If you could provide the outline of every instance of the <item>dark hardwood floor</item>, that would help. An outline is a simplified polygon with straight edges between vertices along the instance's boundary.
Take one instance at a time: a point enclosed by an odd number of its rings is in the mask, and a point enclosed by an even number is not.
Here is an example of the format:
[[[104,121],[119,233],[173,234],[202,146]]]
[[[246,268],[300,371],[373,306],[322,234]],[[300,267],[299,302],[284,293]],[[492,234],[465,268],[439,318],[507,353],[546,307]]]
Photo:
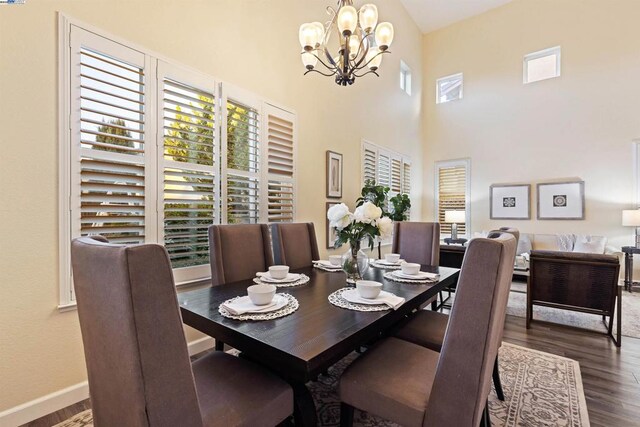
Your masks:
[[[640,339],[622,337],[622,348],[618,349],[608,337],[573,328],[540,322],[534,322],[531,329],[525,329],[525,318],[507,316],[504,339],[508,342],[525,347],[567,357],[579,361],[591,425],[593,427],[617,427],[640,426]],[[29,423],[27,427],[50,427],[90,407],[89,401],[86,400]]]

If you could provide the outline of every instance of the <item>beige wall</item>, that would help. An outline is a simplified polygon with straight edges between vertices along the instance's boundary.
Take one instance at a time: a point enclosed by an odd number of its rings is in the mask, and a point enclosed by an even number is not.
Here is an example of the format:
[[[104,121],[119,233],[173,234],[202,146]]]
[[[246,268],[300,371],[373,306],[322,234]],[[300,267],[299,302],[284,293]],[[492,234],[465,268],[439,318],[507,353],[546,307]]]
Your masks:
[[[433,161],[467,157],[471,159],[471,225],[473,231],[487,230],[506,224],[513,225],[525,232],[569,232],[606,235],[612,245],[631,244],[633,231],[621,226],[621,210],[632,207],[634,200],[632,140],[640,137],[640,37],[640,2],[633,0],[516,0],[514,2],[425,36],[423,46],[424,88],[423,92],[424,162],[425,172],[423,210],[424,218],[434,218],[433,185]],[[533,189],[531,221],[493,221],[489,219],[489,185],[496,183],[535,183],[552,179],[578,177],[585,181],[586,203],[586,221],[539,221],[535,219],[535,184]],[[522,59],[525,54],[558,45],[562,45],[562,77],[524,85],[522,81]],[[435,105],[435,79],[458,72],[464,72],[464,100]]]
[[[23,6],[3,7],[0,11],[0,120],[2,151],[0,158],[1,203],[0,208],[0,289],[0,411],[83,381],[86,376],[76,312],[59,313],[55,308],[58,302],[57,107],[57,15],[57,10],[221,79],[250,90],[297,110],[299,123],[299,182],[298,219],[315,222],[320,244],[324,248],[325,200],[325,150],[332,150],[345,154],[344,200],[352,204],[360,188],[360,143],[361,137],[411,156],[416,200],[421,197],[420,91],[422,58],[420,32],[397,0],[381,2],[379,9],[381,17],[394,23],[396,36],[391,55],[384,58],[381,78],[366,77],[351,87],[339,87],[328,78],[302,75],[297,33],[300,23],[325,18],[324,8],[334,1],[298,0],[213,0],[64,1],[30,0]],[[399,59],[403,59],[414,71],[414,97],[409,97],[398,89]],[[413,213],[420,216],[419,205]]]

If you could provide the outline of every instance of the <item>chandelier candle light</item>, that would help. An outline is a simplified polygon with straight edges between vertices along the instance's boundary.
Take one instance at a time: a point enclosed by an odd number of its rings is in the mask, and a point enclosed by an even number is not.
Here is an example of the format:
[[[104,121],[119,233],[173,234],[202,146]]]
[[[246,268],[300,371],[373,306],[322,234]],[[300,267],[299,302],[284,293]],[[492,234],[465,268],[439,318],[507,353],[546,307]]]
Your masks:
[[[311,72],[316,72],[328,77],[334,76],[337,84],[344,86],[353,84],[356,78],[369,74],[379,76],[377,72],[380,66],[383,54],[389,53],[388,49],[393,40],[394,34],[393,24],[386,22],[378,23],[378,14],[377,7],[372,4],[365,4],[358,11],[353,5],[352,0],[338,0],[337,11],[331,7],[327,7],[327,12],[331,17],[325,25],[319,22],[306,23],[300,26],[299,39],[302,49],[302,61],[306,69],[305,75]],[[329,46],[332,35],[337,36],[337,42],[333,43],[339,47],[337,56],[330,53]],[[316,69],[318,62],[324,67],[323,72]]]

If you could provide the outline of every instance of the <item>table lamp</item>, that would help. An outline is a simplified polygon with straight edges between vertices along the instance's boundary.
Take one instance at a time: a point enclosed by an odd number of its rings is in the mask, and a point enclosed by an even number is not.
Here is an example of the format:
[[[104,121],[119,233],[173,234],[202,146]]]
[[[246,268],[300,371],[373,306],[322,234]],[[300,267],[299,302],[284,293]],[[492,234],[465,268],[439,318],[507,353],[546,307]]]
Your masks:
[[[640,208],[635,210],[623,210],[622,215],[622,226],[636,227],[635,234],[635,247],[640,249],[640,238],[639,231],[638,227],[640,227]]]
[[[451,223],[451,240],[458,240],[457,229],[457,224],[460,223],[464,224],[466,221],[465,210],[445,210],[445,223]]]

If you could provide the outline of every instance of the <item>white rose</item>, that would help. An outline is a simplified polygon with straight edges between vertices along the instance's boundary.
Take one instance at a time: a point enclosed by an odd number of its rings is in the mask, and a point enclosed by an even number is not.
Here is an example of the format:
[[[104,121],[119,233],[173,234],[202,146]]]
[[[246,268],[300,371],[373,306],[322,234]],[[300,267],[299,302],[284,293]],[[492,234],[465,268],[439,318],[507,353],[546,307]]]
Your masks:
[[[351,223],[352,219],[352,215],[349,211],[347,204],[341,203],[331,207],[327,212],[327,217],[330,222],[330,226],[337,228],[338,230],[342,230]]]
[[[382,213],[382,209],[377,206],[371,202],[367,201],[355,210],[354,215],[356,221],[369,224],[381,217]]]
[[[384,239],[390,237],[392,233],[393,229],[393,221],[388,217],[381,217],[376,221],[376,225],[378,228],[380,233],[380,237]]]

